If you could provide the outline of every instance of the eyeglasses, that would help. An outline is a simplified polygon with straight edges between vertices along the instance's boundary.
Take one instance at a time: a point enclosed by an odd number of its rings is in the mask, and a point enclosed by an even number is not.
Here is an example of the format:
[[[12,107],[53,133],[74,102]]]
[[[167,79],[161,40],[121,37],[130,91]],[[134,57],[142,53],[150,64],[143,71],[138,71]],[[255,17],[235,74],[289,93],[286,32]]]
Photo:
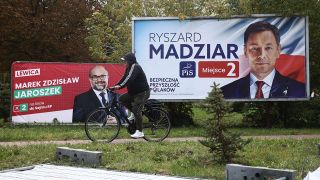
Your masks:
[[[98,79],[102,80],[106,80],[108,77],[108,75],[102,75],[98,76],[94,75],[90,77],[92,80],[97,81]]]

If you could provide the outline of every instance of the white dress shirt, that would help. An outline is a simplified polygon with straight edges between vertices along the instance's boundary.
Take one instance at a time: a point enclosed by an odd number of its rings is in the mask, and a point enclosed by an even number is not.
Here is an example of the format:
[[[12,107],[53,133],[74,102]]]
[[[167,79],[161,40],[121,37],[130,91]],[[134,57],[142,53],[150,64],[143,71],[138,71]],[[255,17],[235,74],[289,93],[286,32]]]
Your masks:
[[[105,107],[103,103],[102,102],[102,97],[100,95],[101,92],[104,92],[104,94],[107,104],[109,101],[108,94],[106,90],[104,89],[103,91],[99,91],[94,89],[93,90],[98,98],[100,102],[100,105],[101,103],[102,107]]]
[[[254,99],[258,88],[256,84],[256,81],[264,81],[264,85],[262,86],[262,90],[264,98],[269,98],[272,84],[273,80],[275,76],[275,69],[273,69],[271,73],[266,77],[262,80],[257,79],[251,72],[250,75],[250,95],[251,99]]]

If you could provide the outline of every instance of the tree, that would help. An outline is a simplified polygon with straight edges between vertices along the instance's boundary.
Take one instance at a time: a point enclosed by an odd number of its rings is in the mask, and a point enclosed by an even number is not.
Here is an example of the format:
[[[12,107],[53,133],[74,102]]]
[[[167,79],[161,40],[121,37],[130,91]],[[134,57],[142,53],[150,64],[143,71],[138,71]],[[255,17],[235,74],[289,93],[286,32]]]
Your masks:
[[[178,16],[182,20],[187,16],[205,16],[223,13],[226,8],[222,8],[226,5],[226,1],[212,0],[178,0],[180,1],[172,0],[163,1],[161,0],[125,0],[121,1],[113,0],[108,0],[102,9],[94,13],[91,17],[86,19],[86,25],[90,35],[86,38],[86,42],[88,43],[91,55],[96,61],[119,62],[120,56],[132,50],[131,43],[132,39],[131,28],[131,21],[133,17],[153,17],[174,16]]]
[[[87,62],[92,59],[89,54],[88,47],[84,40],[87,35],[87,31],[84,25],[84,19],[101,6],[99,0],[70,0],[66,1],[62,0],[0,0],[0,7],[0,67],[1,71],[0,76],[1,80],[0,93],[0,120],[2,117],[6,120],[10,112],[10,106],[8,105],[10,100],[10,78],[5,78],[10,75],[10,68],[13,61],[40,61],[81,62]]]
[[[91,17],[86,19],[86,25],[90,35],[86,39],[86,41],[89,46],[89,50],[91,55],[95,60],[100,61],[104,61],[109,63],[114,62],[120,62],[120,57],[127,53],[131,51],[131,12],[135,5],[134,3],[127,1],[120,1],[112,0],[107,2],[101,11],[100,10],[93,13]]]
[[[168,113],[170,117],[171,120],[173,120],[172,123],[173,126],[176,127],[186,126],[190,126],[194,125],[192,117],[193,113],[192,108],[193,107],[192,103],[188,102],[182,102],[178,103],[166,103],[166,108],[168,109]]]
[[[244,148],[244,146],[250,142],[250,140],[242,140],[239,134],[228,131],[227,126],[223,121],[223,117],[231,110],[229,103],[224,100],[222,92],[218,85],[214,83],[212,87],[212,91],[208,94],[208,97],[198,106],[214,116],[206,120],[205,130],[206,134],[205,136],[205,140],[200,140],[201,144],[209,148],[209,152],[213,154],[213,159],[214,159],[220,162],[230,162],[235,156],[236,158],[236,153]]]
[[[12,61],[88,61],[91,59],[89,55],[88,48],[83,39],[87,36],[87,31],[84,25],[84,19],[90,15],[96,8],[99,8],[99,3],[93,0],[88,0],[84,1],[74,0],[65,1],[59,0],[4,0],[0,2],[0,22],[1,26],[0,31],[0,58],[2,62],[2,66],[6,68],[9,73]]]

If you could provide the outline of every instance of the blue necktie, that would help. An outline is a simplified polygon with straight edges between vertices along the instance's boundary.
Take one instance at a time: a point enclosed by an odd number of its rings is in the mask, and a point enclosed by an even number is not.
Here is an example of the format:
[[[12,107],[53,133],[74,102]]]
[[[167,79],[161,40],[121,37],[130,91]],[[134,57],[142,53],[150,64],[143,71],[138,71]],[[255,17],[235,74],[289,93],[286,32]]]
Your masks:
[[[105,94],[106,93],[102,92],[99,94],[102,98],[102,102],[105,107],[107,107],[107,102],[105,98]]]

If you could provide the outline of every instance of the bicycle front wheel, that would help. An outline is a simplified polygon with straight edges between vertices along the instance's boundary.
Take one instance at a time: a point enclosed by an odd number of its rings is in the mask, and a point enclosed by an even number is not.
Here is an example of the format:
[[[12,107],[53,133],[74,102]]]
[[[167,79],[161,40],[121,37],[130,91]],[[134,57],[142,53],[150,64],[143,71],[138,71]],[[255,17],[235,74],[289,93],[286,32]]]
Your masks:
[[[159,142],[163,140],[169,135],[171,128],[171,123],[169,118],[167,112],[161,109],[150,109],[152,110],[148,110],[143,113],[143,127],[144,139],[151,142]]]
[[[112,141],[118,136],[120,129],[120,122],[117,117],[113,112],[108,111],[104,109],[98,109],[94,111],[93,111],[88,117],[85,123],[85,131],[87,136],[90,140],[99,142],[103,142],[107,143]]]

